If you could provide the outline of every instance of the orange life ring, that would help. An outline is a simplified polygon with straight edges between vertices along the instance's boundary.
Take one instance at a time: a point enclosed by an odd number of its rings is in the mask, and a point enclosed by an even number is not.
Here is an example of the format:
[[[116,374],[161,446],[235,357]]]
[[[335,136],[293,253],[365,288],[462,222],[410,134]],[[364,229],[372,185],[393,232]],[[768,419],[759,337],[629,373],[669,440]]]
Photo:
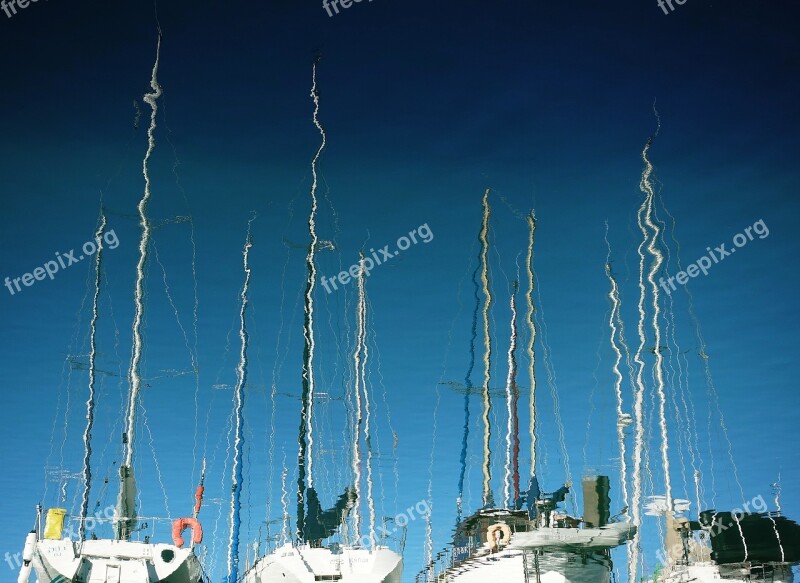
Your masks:
[[[492,552],[498,551],[499,547],[506,546],[509,542],[512,535],[510,527],[504,523],[496,523],[496,524],[489,526],[486,533],[488,546]],[[500,535],[499,540],[495,538],[496,534]]]
[[[182,536],[183,531],[188,527],[192,529],[192,541],[194,544],[198,544],[202,543],[203,537],[202,527],[199,521],[195,518],[179,518],[174,521],[172,527],[172,536],[174,544],[177,548],[182,548],[185,542]]]

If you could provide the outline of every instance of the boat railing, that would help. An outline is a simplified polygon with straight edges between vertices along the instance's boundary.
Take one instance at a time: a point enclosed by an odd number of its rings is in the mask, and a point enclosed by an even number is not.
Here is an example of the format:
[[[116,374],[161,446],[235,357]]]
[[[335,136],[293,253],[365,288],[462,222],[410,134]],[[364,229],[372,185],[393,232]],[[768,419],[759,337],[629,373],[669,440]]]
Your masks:
[[[256,540],[248,546],[246,561],[248,565],[258,560],[259,558],[270,554],[279,548],[287,544],[296,544],[295,534],[292,528],[291,519],[288,515],[284,517],[262,522],[259,528]]]
[[[65,539],[76,541],[81,541],[81,532],[83,532],[83,540],[89,540],[102,539],[111,540],[115,539],[115,524],[121,520],[129,520],[124,517],[120,519],[115,516],[98,512],[94,515],[85,517],[69,516],[64,517],[63,525],[58,535],[50,538]],[[147,543],[153,542],[166,543],[172,543],[172,525],[175,520],[171,518],[138,516],[135,518],[136,526],[132,531],[129,540]],[[191,536],[186,536],[187,541],[191,541]],[[40,537],[44,537],[44,533],[40,533]]]
[[[436,554],[428,565],[416,575],[415,583],[426,583],[439,582],[443,574],[448,570],[458,566],[477,555],[480,550],[483,546],[476,537],[470,537],[469,541],[464,545],[446,547]]]
[[[407,525],[398,525],[392,517],[383,517],[382,526],[379,530],[376,542],[378,546],[387,547],[396,550],[401,556],[404,552],[407,534]]]

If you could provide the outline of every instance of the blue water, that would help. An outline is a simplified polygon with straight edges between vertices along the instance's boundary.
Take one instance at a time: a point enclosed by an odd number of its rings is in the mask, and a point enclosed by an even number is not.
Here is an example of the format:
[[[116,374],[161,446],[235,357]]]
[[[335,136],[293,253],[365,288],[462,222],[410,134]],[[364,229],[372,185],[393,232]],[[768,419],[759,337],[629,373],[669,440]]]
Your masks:
[[[424,565],[425,509],[430,508],[434,553],[448,543],[455,520],[464,424],[464,395],[446,383],[464,381],[470,362],[474,272],[483,190],[492,187],[493,388],[493,491],[499,499],[505,443],[505,387],[509,292],[527,243],[527,227],[519,215],[535,208],[538,317],[545,321],[573,481],[593,471],[612,475],[612,514],[620,508],[604,240],[606,219],[630,344],[635,347],[641,148],[655,130],[654,97],[663,125],[650,153],[661,198],[674,217],[684,267],[761,221],[770,233],[757,236],[689,282],[731,448],[707,389],[695,331],[682,290],[676,290],[678,342],[690,362],[706,500],[724,510],[761,497],[774,510],[773,483],[779,483],[784,514],[800,517],[800,478],[792,439],[798,412],[793,334],[798,327],[797,207],[797,41],[790,25],[798,9],[740,2],[722,7],[694,0],[665,15],[655,2],[626,7],[586,2],[547,6],[521,2],[451,6],[375,0],[330,15],[319,5],[291,6],[276,2],[205,7],[180,1],[157,6],[163,41],[158,77],[163,87],[152,163],[154,241],[147,276],[143,405],[136,437],[136,466],[143,516],[187,516],[206,456],[205,559],[215,582],[224,576],[231,471],[227,432],[238,356],[238,296],[243,280],[241,252],[251,211],[257,212],[253,235],[241,565],[253,558],[252,542],[276,534],[281,513],[281,473],[286,459],[289,512],[294,518],[310,163],[321,137],[312,123],[311,64],[319,51],[320,118],[328,141],[320,161],[319,237],[334,244],[319,250],[319,273],[340,283],[334,291],[317,286],[317,382],[315,459],[317,484],[328,507],[351,481],[345,389],[352,386],[356,285],[342,277],[363,249],[381,260],[369,276],[370,387],[374,398],[375,489],[378,517],[407,517],[406,582]],[[105,253],[98,341],[99,394],[94,444],[93,513],[114,505],[131,340],[132,299],[139,232],[135,209],[145,187],[141,171],[150,111],[140,98],[148,89],[157,40],[153,7],[52,1],[0,16],[4,62],[0,220],[2,350],[0,511],[5,521],[0,541],[8,576],[39,504],[78,509],[87,377],[92,262],[80,248],[91,239],[101,204],[119,244]],[[537,351],[541,414],[539,464],[545,488],[554,491],[566,478],[543,362]],[[466,459],[464,511],[481,506],[481,397],[474,395]],[[678,453],[686,438],[673,423],[670,432],[674,496],[693,500],[690,459]],[[648,518],[643,556],[647,570],[656,566],[657,526]],[[656,433],[648,449],[656,494],[664,493]],[[528,472],[527,415],[522,412],[522,472]],[[529,381],[522,379],[521,407],[526,410]],[[41,269],[64,258],[52,279]],[[147,522],[167,539],[167,523]],[[624,575],[624,551],[612,555]],[[480,362],[472,381],[483,382]]]

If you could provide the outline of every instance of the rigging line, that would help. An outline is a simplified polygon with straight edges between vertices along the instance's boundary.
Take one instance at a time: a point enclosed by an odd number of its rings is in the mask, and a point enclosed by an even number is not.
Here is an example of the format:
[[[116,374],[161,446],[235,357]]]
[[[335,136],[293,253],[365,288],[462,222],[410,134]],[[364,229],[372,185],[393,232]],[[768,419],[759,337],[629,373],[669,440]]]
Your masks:
[[[617,429],[617,438],[621,464],[620,472],[623,503],[626,508],[629,504],[627,481],[627,456],[624,430],[627,425],[628,415],[623,411],[624,400],[622,390],[622,385],[624,378],[620,369],[620,365],[622,361],[622,353],[618,339],[621,334],[621,330],[617,323],[621,321],[621,301],[618,284],[611,268],[611,250],[608,238],[608,224],[606,220],[606,229],[605,238],[608,251],[606,262],[606,274],[610,284],[610,290],[608,296],[612,304],[612,309],[609,315],[610,343],[615,355],[613,371],[615,377],[614,388],[616,397]]]
[[[286,300],[286,275],[291,256],[291,248],[286,244],[286,258],[281,272],[280,285],[281,293],[278,316],[279,321],[276,335],[275,348],[276,358],[273,367],[271,379],[269,406],[270,429],[268,441],[268,467],[272,468],[274,464],[276,423],[277,395],[277,389],[280,378],[283,361],[279,357],[281,350],[281,340],[283,336],[284,322],[284,308]],[[295,201],[293,197],[289,203],[289,219],[283,233],[284,237],[294,216],[293,206]],[[272,497],[270,494],[267,498],[265,521],[269,521],[271,517],[272,503]],[[271,495],[273,489],[273,474],[270,470],[268,480],[268,491]]]
[[[295,322],[295,316],[299,311],[299,306],[304,296],[303,288],[299,286],[291,312],[293,317],[289,321],[287,337],[284,346],[284,350],[282,355],[276,352],[279,359],[276,365],[278,372],[273,389],[276,393],[277,397],[277,386],[281,379],[280,372],[283,368],[290,351],[290,346],[292,345],[293,331],[296,327],[294,326]]]
[[[651,390],[650,395],[649,406],[646,412],[646,436],[645,440],[647,445],[644,458],[644,471],[646,475],[647,481],[649,497],[651,501],[651,508],[656,512],[661,512],[663,508],[659,505],[660,495],[656,492],[656,488],[651,463],[651,444],[653,440],[653,432],[655,419],[656,403],[656,392]],[[655,521],[658,533],[657,540],[661,541],[662,545],[662,552],[666,553],[664,533],[664,527],[660,520]],[[666,504],[662,507],[666,510]],[[666,502],[666,496],[663,497]]]
[[[716,508],[717,489],[716,484],[715,457],[712,443],[713,435],[712,428],[713,412],[710,401],[712,401],[710,393],[708,389],[708,377],[706,377],[707,395],[708,403],[707,426],[706,430],[707,434],[708,453],[709,465],[709,473],[711,477],[711,504],[713,508]],[[701,353],[701,359],[705,353],[701,346],[700,353]]]
[[[244,424],[245,432],[243,439],[245,450],[242,464],[242,468],[254,468],[255,459],[261,460],[260,454],[265,450],[256,445],[256,435],[262,436],[266,446],[266,424],[259,424],[256,432],[250,424]],[[260,533],[257,527],[258,521],[252,521],[252,514],[255,510],[255,505],[251,503],[255,494],[259,505],[264,498],[257,495],[253,487],[254,472],[249,472],[246,477],[246,481],[243,487],[243,492],[246,492],[246,502],[244,506],[247,512],[246,519],[247,531],[245,537],[249,540],[253,540],[255,545],[260,545]],[[244,388],[251,393],[264,391],[263,401],[267,402],[266,391],[266,377],[264,369],[265,358],[262,357],[262,347],[260,342],[255,342],[255,355],[251,354],[248,360],[255,363],[257,368],[257,382],[253,384],[251,379]],[[249,338],[260,338],[258,312],[257,306],[252,304],[251,309]],[[246,553],[245,560],[249,560],[250,545],[245,544]],[[253,378],[251,364],[248,371],[249,379]],[[268,490],[267,498],[272,498],[272,491]],[[258,549],[254,547],[254,555]],[[260,402],[260,393],[257,398]],[[271,474],[272,465],[269,466]],[[254,401],[251,406],[256,406]],[[257,455],[253,455],[254,450]]]
[[[683,382],[679,382],[681,393],[682,408],[690,435],[688,439],[690,458],[693,471],[697,504],[697,513],[703,508],[704,492],[702,481],[702,469],[703,461],[700,451],[700,440],[697,426],[694,402],[689,383],[689,364],[685,351],[679,351],[679,366],[685,373]],[[678,271],[683,270],[680,255],[680,244],[675,233],[676,221],[667,208],[662,197],[658,197],[663,212],[670,218],[670,236],[676,247],[675,257]],[[686,292],[689,297],[690,311],[692,304],[691,292],[687,288]],[[712,480],[714,479],[712,469]]]
[[[398,435],[394,427],[391,416],[388,400],[388,394],[384,377],[382,371],[380,351],[377,341],[377,334],[373,324],[372,333],[375,356],[373,359],[376,364],[376,373],[378,378],[378,382],[382,389],[382,399],[386,414],[388,427],[393,439],[392,446],[392,455],[394,486],[394,499],[393,514],[397,514],[397,499],[399,492],[399,469],[398,446]],[[368,300],[368,307],[372,308],[372,303]],[[370,309],[369,312],[374,311]]]
[[[196,360],[191,347],[190,347],[188,335],[180,319],[180,315],[171,295],[167,277],[166,269],[160,261],[156,244],[154,240],[151,244],[154,260],[159,266],[161,268],[165,294],[175,316],[176,322],[181,332],[184,339],[185,346],[190,355],[190,358],[192,362],[192,370],[196,372],[197,371]]]
[[[350,305],[349,296],[347,292],[332,294],[323,295],[324,305],[327,310],[327,328],[333,340],[329,344],[336,347],[336,353],[332,360],[329,379],[321,378],[325,371],[320,367],[320,378],[322,383],[327,386],[333,386],[335,382],[341,383],[343,394],[347,395],[346,388],[351,381],[350,358],[352,354],[350,331]],[[329,212],[328,227],[332,234],[331,240],[319,240],[317,248],[322,251],[333,251],[338,265],[337,273],[343,271],[342,256],[336,241],[340,234],[339,220],[337,211],[330,197],[330,188],[321,171],[318,177],[324,187],[321,197],[326,204]],[[335,480],[342,481],[342,464],[335,464]],[[342,437],[345,443],[349,434],[344,422]],[[326,411],[332,429],[334,424],[328,407]],[[329,476],[328,465],[325,465],[326,479],[330,480]],[[332,446],[336,441],[331,434]],[[346,413],[351,414],[349,408]]]
[[[541,286],[537,286],[537,298],[539,307],[536,313],[538,325],[540,332],[539,337],[542,345],[543,361],[545,368],[548,386],[550,390],[554,418],[557,424],[559,447],[567,483],[572,483],[569,453],[566,444],[565,432],[560,409],[560,401],[557,388],[555,369],[552,360],[552,352],[548,340],[548,330],[546,325],[543,304],[541,296]],[[574,513],[578,513],[574,495],[571,499]],[[534,269],[534,277],[536,273]]]
[[[157,80],[160,53],[161,37],[159,33],[155,63],[152,70],[150,85],[153,92],[145,94],[144,100],[151,108],[150,124],[148,130],[148,147],[143,162],[143,174],[145,185],[143,196],[137,206],[142,230],[139,246],[139,258],[136,269],[136,284],[134,297],[135,309],[133,328],[133,346],[129,374],[130,392],[127,415],[124,466],[130,469],[133,461],[134,447],[135,413],[141,387],[140,367],[143,349],[142,336],[142,329],[144,314],[144,288],[145,270],[151,233],[150,220],[146,213],[151,194],[150,185],[149,162],[155,148],[155,133],[158,108],[157,101],[162,94],[162,90]]]
[[[683,288],[687,296],[688,310],[690,318],[694,326],[696,338],[699,346],[699,355],[703,362],[703,367],[709,401],[708,424],[710,473],[712,481],[712,506],[716,506],[716,493],[713,450],[711,452],[711,422],[713,414],[711,406],[715,408],[719,416],[719,422],[727,447],[727,452],[734,476],[742,501],[746,501],[738,470],[732,451],[732,444],[720,405],[718,395],[711,371],[710,358],[707,352],[707,345],[703,336],[699,319],[695,311],[693,296],[687,284]],[[672,221],[674,238],[675,219],[664,206],[665,211]]]
[[[424,559],[424,564],[428,565],[432,564],[434,543],[433,538],[433,525],[432,518],[435,507],[433,496],[433,482],[439,409],[441,404],[441,386],[444,381],[453,340],[453,331],[463,309],[461,294],[462,288],[466,274],[459,280],[457,298],[458,310],[452,320],[448,331],[442,368],[442,372],[435,387],[436,397],[434,404],[432,419],[432,438],[430,458],[428,470],[428,479],[427,498],[429,505],[429,512],[424,516],[425,526]],[[467,271],[470,269],[468,264]]]
[[[620,367],[623,353],[620,347],[624,348],[628,367],[631,368],[629,351],[625,343],[624,330],[621,314],[621,300],[618,284],[612,270],[611,263],[611,248],[608,236],[608,221],[606,221],[605,240],[608,251],[606,261],[606,274],[610,283],[609,298],[612,304],[612,309],[609,316],[610,343],[615,355],[613,370],[615,378],[614,386],[616,398],[617,423],[616,423],[618,447],[620,455],[620,479],[625,517],[629,516],[628,468],[625,429],[631,422],[631,416],[623,411],[624,400],[622,390],[623,377]],[[634,564],[633,547],[632,541],[628,540],[626,544],[626,552],[629,566]]]
[[[251,269],[249,263],[249,254],[253,245],[251,231],[251,226],[256,217],[255,211],[248,222],[246,241],[243,250],[243,267],[245,278],[240,296],[241,304],[239,315],[240,324],[239,335],[241,344],[240,351],[240,358],[237,368],[237,381],[234,393],[235,428],[234,437],[234,455],[232,467],[232,489],[230,518],[231,526],[228,549],[227,565],[228,571],[228,583],[234,583],[238,580],[239,540],[241,522],[241,497],[243,477],[242,458],[243,454],[244,422],[243,410],[244,406],[244,389],[247,379],[248,358],[247,354],[249,339],[246,323],[246,312],[249,302],[249,290],[251,278]]]
[[[526,320],[529,327],[530,333],[526,350],[528,357],[530,389],[529,404],[529,427],[531,460],[530,477],[533,478],[536,474],[536,393],[535,360],[534,346],[536,337],[536,328],[534,318],[535,308],[533,298],[535,287],[533,264],[534,237],[536,223],[535,214],[532,209],[526,217],[529,231],[526,266],[528,289],[526,294],[527,312]]]
[[[304,509],[305,489],[313,487],[313,403],[315,391],[314,366],[315,341],[314,334],[314,291],[316,283],[317,272],[315,255],[318,241],[316,230],[317,197],[316,192],[318,183],[317,170],[317,163],[326,144],[326,134],[318,119],[319,107],[319,96],[317,91],[316,76],[317,61],[312,66],[312,87],[310,93],[314,104],[313,121],[321,136],[321,142],[312,160],[312,182],[310,190],[311,206],[308,221],[310,239],[306,261],[308,277],[305,295],[304,344],[302,371],[302,406],[298,460],[298,476],[297,519],[298,539],[302,539],[305,526],[305,513]]]
[[[388,429],[394,439],[396,435],[391,424],[391,418],[389,414],[386,390],[381,369],[380,353],[378,345],[373,314],[373,302],[367,297],[366,302],[367,316],[367,341],[374,351],[373,358],[369,360],[374,363],[368,370],[366,386],[371,387],[377,385],[382,389],[382,402],[385,409]],[[376,422],[376,429],[372,434],[368,443],[368,448],[377,453],[373,454],[378,458],[377,470],[380,514],[385,517],[386,513],[386,484],[381,462],[384,458],[382,445],[381,426]],[[372,401],[374,405],[374,417],[376,420],[381,408],[381,404],[374,389],[372,395]],[[396,471],[396,443],[392,448],[392,460]],[[381,527],[381,539],[385,534],[385,528]]]
[[[605,339],[604,333],[600,335],[595,353],[595,365],[592,372],[593,383],[589,394],[588,405],[588,410],[585,435],[582,450],[582,461],[584,469],[589,467],[587,452],[590,441],[590,436],[592,432],[592,419],[598,407],[595,403],[595,396],[598,390],[600,382],[598,376],[598,372],[602,363],[601,352]],[[604,454],[605,436],[604,432],[600,432],[599,436],[592,444],[597,446],[597,450],[594,455],[595,459],[603,460]],[[602,393],[599,401],[601,409],[597,414],[601,420],[601,427],[607,412],[606,407],[607,403],[602,398]],[[611,309],[606,312],[610,313]]]
[[[50,447],[44,468],[44,475],[43,500],[47,500],[47,495],[51,479],[50,475],[51,461],[55,453],[55,436],[61,409],[62,392],[65,392],[62,388],[66,382],[66,391],[67,397],[69,399],[71,383],[71,356],[67,355],[62,365],[62,378],[60,385],[56,402],[56,410],[53,419],[49,441]],[[83,304],[78,313],[79,322],[83,306]],[[63,444],[62,447],[62,460],[60,465],[63,466]]]
[[[95,269],[95,286],[92,304],[92,312],[90,342],[89,375],[88,392],[86,404],[86,424],[83,437],[84,449],[83,472],[83,490],[80,515],[79,537],[81,541],[85,540],[86,520],[88,513],[92,474],[91,469],[91,461],[92,451],[91,442],[95,408],[96,359],[97,351],[97,325],[99,318],[99,304],[101,289],[102,267],[103,235],[106,225],[106,218],[101,208],[97,229],[95,235],[95,243],[97,248],[94,265]]]
[[[691,426],[681,413],[675,390],[679,393],[685,409],[686,403],[683,388],[683,381],[684,373],[681,360],[681,351],[677,341],[676,332],[676,320],[674,310],[674,299],[669,292],[664,301],[664,317],[665,333],[669,355],[665,365],[668,369],[667,379],[668,385],[671,389],[670,394],[671,402],[674,410],[681,478],[687,497],[689,492],[684,450],[688,450],[692,464],[692,470],[697,471],[691,445]],[[665,235],[667,225],[658,215],[658,208],[655,206],[653,214],[654,220],[660,227],[659,242],[665,256],[664,270],[671,273],[672,254],[667,243]]]
[[[120,399],[118,404],[119,408],[116,414],[110,415],[114,420],[113,426],[108,434],[108,437],[100,456],[101,461],[100,465],[109,465],[103,463],[109,448],[113,445],[118,443],[114,436],[117,435],[119,424],[123,422],[125,405],[124,398],[124,390],[125,376],[123,370],[123,362],[119,352],[121,335],[114,312],[112,295],[106,288],[106,299],[108,306],[108,318],[113,326],[114,346],[113,344],[115,360],[117,364],[117,388]],[[105,494],[109,480],[106,480],[102,491]],[[111,407],[109,403],[107,408],[110,414]],[[104,389],[104,378],[100,389]]]
[[[457,524],[461,522],[463,511],[464,484],[467,465],[467,461],[470,415],[470,398],[473,385],[472,376],[475,367],[478,326],[478,315],[480,308],[480,288],[477,277],[481,267],[479,261],[472,274],[472,278],[475,306],[473,311],[470,344],[470,363],[465,378],[464,411],[464,419],[462,443],[460,458],[460,470],[458,482],[457,513]]]
[[[702,482],[702,459],[699,446],[700,440],[696,420],[695,406],[689,384],[689,364],[685,352],[681,351],[679,358],[681,369],[684,373],[683,379],[679,379],[682,411],[686,422],[686,426],[689,433],[687,437],[688,447],[693,474],[693,479],[695,490],[696,505],[698,516],[703,507],[703,502],[705,494]]]
[[[482,203],[483,209],[483,216],[480,234],[481,248],[481,279],[484,298],[483,317],[484,350],[483,361],[484,365],[483,410],[482,418],[484,427],[483,448],[483,506],[487,507],[493,504],[493,496],[491,490],[491,429],[490,418],[492,405],[490,392],[491,372],[491,344],[490,321],[489,315],[492,302],[492,297],[489,286],[488,242],[489,228],[489,222],[491,213],[488,198],[491,189],[487,188],[484,194]]]
[[[67,481],[64,470],[65,464],[64,450],[69,437],[69,419],[72,406],[71,391],[72,383],[72,375],[70,371],[74,369],[74,361],[76,357],[72,355],[68,355],[62,368],[62,375],[66,374],[66,396],[63,420],[63,437],[59,451],[59,466],[60,471],[58,483],[58,504],[65,504],[66,498]],[[84,350],[86,339],[78,346],[79,339],[83,316],[83,312],[89,297],[93,292],[95,281],[91,270],[87,271],[86,290],[77,313],[73,337],[70,346],[70,351],[75,350],[82,354]],[[54,453],[55,433],[61,406],[61,389],[58,395],[56,411],[53,422],[50,441],[51,447],[45,468],[45,497],[48,489],[48,473],[51,468],[50,461]],[[62,386],[64,381],[62,376]]]
[[[654,202],[655,192],[650,177],[654,168],[648,157],[648,153],[652,143],[652,137],[646,144],[641,155],[645,165],[640,184],[640,189],[645,195],[645,222],[652,235],[646,248],[653,260],[647,277],[651,288],[652,305],[653,311],[651,323],[654,332],[655,354],[655,362],[654,369],[657,393],[659,400],[659,423],[661,438],[661,454],[663,470],[667,512],[673,512],[669,454],[669,445],[666,418],[666,401],[664,371],[664,360],[661,347],[661,329],[659,323],[661,311],[659,287],[655,279],[660,270],[664,260],[663,254],[658,247],[658,240],[660,232],[659,226],[654,220]]]
[[[199,402],[200,388],[199,365],[198,347],[199,339],[199,301],[197,277],[196,262],[196,246],[193,220],[190,220],[190,237],[192,249],[192,267],[193,289],[194,294],[193,315],[194,344],[192,354],[192,361],[195,380],[195,392],[194,397],[195,407],[195,422],[193,452],[193,463],[192,476],[194,476],[194,468],[197,455],[196,451],[199,437]],[[203,465],[205,465],[205,457],[206,453],[204,450],[203,455]]]
[[[165,511],[167,517],[172,516],[169,509],[168,496],[163,480],[157,456],[155,451],[154,438],[147,419],[147,413],[143,402],[140,400],[138,404],[141,413],[142,424],[147,433],[150,452],[152,456],[158,482],[164,498]],[[141,496],[141,491],[139,491],[137,495]]]
[[[348,363],[350,351],[346,346],[350,334],[348,314],[350,314],[348,294],[325,294],[325,303],[328,316],[327,320],[328,328],[333,338],[334,345],[338,348],[332,364],[331,379],[336,379],[345,374],[343,369],[340,373],[340,367],[344,369],[341,363]],[[333,234],[331,240],[319,240],[318,249],[334,252],[338,263],[338,273],[344,270],[342,255],[336,242],[340,234],[339,220],[337,212],[330,197],[330,189],[322,174],[319,179],[326,185],[321,198],[326,202],[330,214],[329,227]],[[335,308],[329,307],[332,302]],[[344,332],[340,331],[344,326]]]
[[[635,395],[636,390],[635,369],[631,357],[631,351],[626,339],[624,321],[621,315],[621,297],[620,299],[620,309],[616,323],[618,331],[618,341],[624,355],[627,374],[627,379],[631,396]],[[633,554],[633,541],[628,539],[626,546],[628,553],[628,565],[635,565]],[[629,413],[626,419],[628,424],[633,423],[633,417]],[[623,476],[626,481],[628,476]],[[626,502],[626,506],[631,507]]]
[[[228,384],[220,383],[223,373],[227,366],[227,360],[231,350],[231,338],[233,334],[236,323],[235,315],[231,322],[231,325],[225,336],[225,344],[223,352],[223,362],[218,369],[212,389],[227,389],[232,387]],[[216,444],[213,448],[209,465],[214,467],[216,463],[216,457],[224,438],[226,444],[224,468],[222,474],[224,475],[227,471],[227,464],[231,446],[230,439],[230,433],[232,430],[232,410],[226,421],[227,434],[219,433]],[[209,429],[213,426],[212,421],[212,412],[215,410],[214,405],[218,390],[213,390],[206,416],[203,451],[208,451]],[[220,483],[221,489],[224,489],[224,476]],[[214,537],[214,544],[216,544],[216,538]]]
[[[335,469],[331,473],[331,463],[326,463],[325,453],[336,451],[337,441],[332,432],[335,425],[332,414],[331,400],[332,396],[329,392],[318,396],[323,410],[313,418],[318,443],[317,450],[321,453],[322,475],[317,472],[316,476],[318,492],[336,489],[335,484],[342,481],[342,464],[335,464],[334,454],[329,456]],[[332,339],[329,344],[336,347],[336,355],[328,367],[323,361],[315,370],[317,385],[331,387],[341,374],[340,367],[347,362],[350,352],[346,347],[346,341],[340,332],[342,312],[338,307],[343,297],[345,315],[347,308],[347,293],[343,294],[324,294],[322,307],[327,313],[327,327]],[[333,238],[329,240],[318,240],[317,251],[333,251],[338,259],[341,271],[342,257],[335,240],[339,233],[338,216],[329,195],[330,189],[322,173],[318,169],[319,181],[323,188],[319,203],[326,203],[330,216],[327,223],[328,228],[333,232]],[[338,309],[331,309],[332,302]],[[324,327],[320,334],[325,334]]]
[[[191,267],[192,271],[193,293],[193,346],[190,352],[195,379],[194,402],[194,437],[192,454],[193,458],[191,478],[193,485],[197,462],[197,450],[198,446],[200,414],[199,410],[200,386],[198,349],[199,337],[199,298],[197,278],[197,250],[193,217],[190,212],[187,218],[190,232],[190,240],[192,251]],[[178,172],[181,163],[178,157],[176,147],[170,138],[172,131],[167,122],[167,109],[165,101],[163,105],[163,115],[164,125],[167,131],[165,137],[173,152],[173,162],[172,169],[176,185],[183,198],[188,210],[189,202]],[[202,456],[205,464],[205,450]]]

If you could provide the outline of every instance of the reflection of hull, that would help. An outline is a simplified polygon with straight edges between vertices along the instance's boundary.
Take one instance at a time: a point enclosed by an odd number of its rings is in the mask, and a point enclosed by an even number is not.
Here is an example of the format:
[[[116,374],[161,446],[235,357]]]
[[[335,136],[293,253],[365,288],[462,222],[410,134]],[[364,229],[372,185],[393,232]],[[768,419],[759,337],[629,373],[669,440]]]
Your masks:
[[[630,523],[622,522],[609,524],[601,528],[540,528],[526,532],[516,532],[507,546],[511,549],[520,548],[539,548],[544,547],[553,548],[566,547],[573,548],[576,544],[583,548],[612,548],[622,544],[633,536],[635,529]]]
[[[752,513],[735,516],[729,512],[712,511],[701,512],[700,519],[702,531],[699,538],[692,535],[692,523],[685,518],[676,518],[667,514],[667,549],[669,553],[667,564],[654,579],[657,583],[712,582],[745,583],[759,582],[782,583],[793,583],[792,565],[796,565],[800,556],[800,527],[792,521],[775,513],[762,514]]]
[[[609,549],[621,545],[633,536],[635,529],[630,523],[622,522],[607,525],[601,528],[537,528],[529,531],[519,530],[512,535],[508,543],[497,552],[492,552],[488,542],[479,547],[469,558],[458,560],[452,566],[434,577],[437,583],[609,583],[612,569]]]
[[[541,549],[507,549],[496,553],[473,557],[439,575],[436,579],[436,583],[605,583],[610,582],[611,562],[607,551],[585,552],[552,551]]]
[[[65,539],[61,540],[42,540],[36,543],[33,559],[33,564],[39,583],[69,583],[74,581],[142,583],[154,583],[162,581],[173,583],[202,583],[202,571],[199,561],[190,548],[183,549],[167,544],[157,544],[112,540],[89,540],[80,542]]]
[[[313,583],[317,581],[338,581],[342,583],[400,583],[403,569],[402,556],[384,547],[379,547],[373,550],[342,547],[337,553],[328,548],[314,548],[303,546],[284,545],[271,554],[259,559],[244,577],[244,583]]]
[[[719,583],[720,581],[730,583],[755,583],[759,582],[782,583],[794,583],[795,580],[792,573],[791,566],[784,564],[772,564],[752,566],[746,564],[730,565],[716,565],[712,563],[698,563],[691,565],[675,565],[661,572],[656,580],[659,583]]]

